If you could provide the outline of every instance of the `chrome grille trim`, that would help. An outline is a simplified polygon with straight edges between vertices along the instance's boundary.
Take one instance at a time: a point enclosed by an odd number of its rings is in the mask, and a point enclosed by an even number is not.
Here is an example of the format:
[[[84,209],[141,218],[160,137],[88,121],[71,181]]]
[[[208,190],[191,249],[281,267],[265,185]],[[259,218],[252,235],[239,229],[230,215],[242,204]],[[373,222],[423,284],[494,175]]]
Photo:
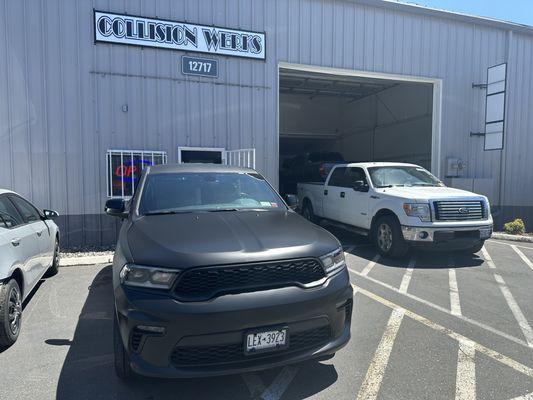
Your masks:
[[[459,221],[480,220],[484,220],[487,218],[485,202],[478,200],[470,201],[460,200],[455,201],[433,201],[436,222],[437,221]]]

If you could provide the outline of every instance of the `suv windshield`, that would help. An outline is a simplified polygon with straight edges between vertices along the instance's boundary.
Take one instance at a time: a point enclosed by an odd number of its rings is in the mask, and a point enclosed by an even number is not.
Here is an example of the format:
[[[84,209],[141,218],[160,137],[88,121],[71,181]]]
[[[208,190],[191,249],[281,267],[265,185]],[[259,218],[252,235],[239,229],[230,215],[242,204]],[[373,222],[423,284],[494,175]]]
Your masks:
[[[145,215],[167,213],[192,212],[227,211],[253,209],[276,209],[287,210],[283,202],[261,175],[245,173],[165,173],[148,175],[141,196],[139,208],[139,214]]]
[[[442,182],[422,167],[414,166],[388,166],[384,167],[373,167],[367,168],[374,187],[379,188],[397,186],[445,186]]]

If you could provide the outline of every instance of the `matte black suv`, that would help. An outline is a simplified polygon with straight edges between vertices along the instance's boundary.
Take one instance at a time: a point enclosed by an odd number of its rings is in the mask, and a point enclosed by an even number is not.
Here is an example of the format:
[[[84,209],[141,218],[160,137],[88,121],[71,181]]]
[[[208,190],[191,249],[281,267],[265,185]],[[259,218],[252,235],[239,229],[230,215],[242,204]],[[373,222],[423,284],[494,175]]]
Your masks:
[[[113,262],[113,282],[116,312],[115,317],[114,342],[116,372],[123,379],[135,374],[163,377],[190,377],[220,375],[264,369],[333,354],[349,341],[352,307],[352,292],[341,246],[334,236],[293,212],[261,175],[254,170],[212,165],[185,164],[147,167],[132,200],[111,199],[106,202],[106,213],[124,218]]]

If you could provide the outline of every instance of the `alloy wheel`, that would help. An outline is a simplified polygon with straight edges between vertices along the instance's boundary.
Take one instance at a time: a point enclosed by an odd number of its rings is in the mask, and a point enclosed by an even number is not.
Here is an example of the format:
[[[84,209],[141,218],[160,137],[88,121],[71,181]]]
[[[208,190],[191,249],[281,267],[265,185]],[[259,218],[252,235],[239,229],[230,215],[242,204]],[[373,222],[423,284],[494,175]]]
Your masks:
[[[377,239],[379,248],[384,252],[388,252],[391,249],[393,241],[392,235],[392,231],[389,225],[385,223],[383,223],[379,225]]]
[[[16,287],[12,287],[9,294],[8,309],[8,317],[9,327],[12,335],[17,335],[20,328],[20,324],[22,311],[22,304],[20,292]]]

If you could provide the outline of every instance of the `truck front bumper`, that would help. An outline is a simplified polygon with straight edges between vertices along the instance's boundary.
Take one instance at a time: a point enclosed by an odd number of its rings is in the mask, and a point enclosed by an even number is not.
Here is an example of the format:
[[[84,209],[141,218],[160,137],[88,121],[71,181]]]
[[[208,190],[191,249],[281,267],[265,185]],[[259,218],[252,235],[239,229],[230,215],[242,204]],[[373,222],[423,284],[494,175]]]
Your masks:
[[[493,228],[492,224],[488,225],[464,226],[429,227],[411,226],[402,225],[402,231],[404,239],[410,244],[414,246],[429,247],[460,249],[468,249],[491,237]]]

